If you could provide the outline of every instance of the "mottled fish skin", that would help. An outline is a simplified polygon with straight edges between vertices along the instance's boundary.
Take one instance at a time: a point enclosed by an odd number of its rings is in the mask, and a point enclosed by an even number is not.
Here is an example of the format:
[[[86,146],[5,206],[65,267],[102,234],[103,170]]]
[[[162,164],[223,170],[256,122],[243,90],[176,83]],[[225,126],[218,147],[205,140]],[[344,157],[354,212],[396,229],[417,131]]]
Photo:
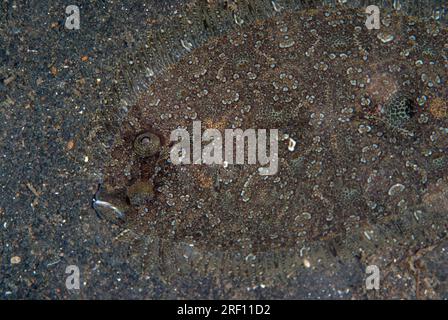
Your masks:
[[[188,256],[191,265],[202,265],[204,269],[217,268],[222,260],[234,261],[221,271],[238,274],[268,272],[278,263],[292,270],[307,256],[313,262],[333,256],[355,256],[362,252],[368,261],[378,249],[388,258],[404,256],[409,248],[428,246],[446,236],[446,215],[443,205],[447,201],[448,119],[440,109],[446,108],[447,30],[437,24],[392,15],[389,22],[378,30],[366,30],[363,11],[342,8],[323,10],[285,11],[270,18],[243,25],[234,31],[210,38],[161,73],[139,94],[122,123],[111,154],[112,159],[104,168],[106,190],[122,201],[126,201],[126,190],[137,180],[147,180],[154,184],[155,192],[146,206],[132,207],[126,212],[125,228],[145,243],[145,250],[160,252],[163,247],[175,263],[182,265],[182,256]],[[201,120],[203,128],[279,129],[281,140],[279,144],[279,173],[264,177],[258,174],[256,165],[213,166],[203,165],[174,166],[168,160],[170,132],[179,127],[191,128],[193,120]],[[133,151],[133,141],[140,134],[147,131],[158,134],[163,146],[158,154],[143,158]],[[419,42],[431,45],[431,55],[414,49]],[[291,137],[296,143],[293,152],[287,148]]]

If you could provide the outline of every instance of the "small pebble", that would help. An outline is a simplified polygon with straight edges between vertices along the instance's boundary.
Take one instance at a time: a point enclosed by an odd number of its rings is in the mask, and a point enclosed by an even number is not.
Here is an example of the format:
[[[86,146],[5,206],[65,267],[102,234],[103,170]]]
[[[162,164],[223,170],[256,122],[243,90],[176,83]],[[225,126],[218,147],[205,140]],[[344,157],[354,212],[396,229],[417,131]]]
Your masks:
[[[303,261],[303,263],[306,268],[310,268],[311,266],[311,265],[310,261],[306,258],[304,258]]]
[[[75,144],[73,140],[71,140],[67,142],[66,148],[68,151],[73,149]]]
[[[12,256],[10,260],[11,264],[19,264],[21,262],[21,258],[18,256]]]

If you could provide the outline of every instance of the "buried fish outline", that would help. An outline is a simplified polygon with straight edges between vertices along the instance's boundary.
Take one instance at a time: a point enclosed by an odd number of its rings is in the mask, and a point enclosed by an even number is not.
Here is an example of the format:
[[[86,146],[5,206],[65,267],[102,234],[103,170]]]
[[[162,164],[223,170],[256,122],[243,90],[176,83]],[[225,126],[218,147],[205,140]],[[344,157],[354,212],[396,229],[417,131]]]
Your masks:
[[[446,180],[447,118],[434,118],[431,109],[436,101],[446,101],[445,81],[446,65],[444,36],[426,35],[440,54],[417,56],[408,40],[414,33],[426,34],[423,22],[394,20],[389,27],[382,26],[381,33],[363,30],[364,16],[350,9],[339,9],[290,12],[286,10],[258,23],[243,25],[224,35],[212,36],[155,77],[138,95],[120,127],[111,155],[112,160],[103,167],[106,194],[115,194],[118,202],[127,204],[125,227],[140,237],[148,237],[151,246],[163,246],[169,257],[181,265],[183,255],[206,270],[219,267],[221,259],[231,258],[232,262],[227,271],[240,274],[271,270],[272,259],[280,259],[287,270],[294,270],[307,256],[307,261],[329,261],[331,256],[346,257],[358,255],[360,247],[366,261],[376,255],[374,247],[387,248],[389,239],[398,237],[409,246],[435,242],[443,238],[443,230],[426,228],[438,221],[442,229],[446,217],[434,211],[434,202],[446,200],[430,196],[430,191],[438,190],[444,196]],[[167,160],[168,134],[179,126],[187,128],[198,118],[209,128],[249,128],[278,127],[286,140],[279,148],[280,171],[276,176],[260,178],[253,167],[225,168],[218,166],[196,166],[174,167]],[[154,132],[161,141],[159,153],[144,157],[133,151],[135,139],[143,132]],[[404,254],[404,248],[393,246],[384,253]],[[406,187],[400,192],[389,192],[397,183]],[[297,142],[292,151],[287,148],[288,137]],[[399,231],[389,228],[389,224],[405,224]],[[131,206],[133,196],[139,197],[138,205]],[[386,32],[393,41],[383,41]],[[439,33],[446,34],[446,29],[440,28]]]

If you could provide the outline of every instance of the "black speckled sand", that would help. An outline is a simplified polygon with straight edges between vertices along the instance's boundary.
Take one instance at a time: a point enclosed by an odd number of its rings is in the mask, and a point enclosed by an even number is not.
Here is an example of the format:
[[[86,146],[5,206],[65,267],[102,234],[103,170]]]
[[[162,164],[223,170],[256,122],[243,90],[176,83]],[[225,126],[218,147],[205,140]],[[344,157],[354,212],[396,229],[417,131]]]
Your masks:
[[[64,6],[40,4],[34,8],[17,7],[6,2],[0,8],[0,98],[2,129],[0,227],[1,262],[0,294],[2,298],[321,298],[446,298],[448,291],[445,274],[448,189],[447,47],[447,30],[442,18],[429,4],[412,6],[404,2],[398,12],[391,2],[384,8],[380,30],[366,30],[363,2],[323,6],[304,1],[192,1],[160,5],[129,2],[114,5],[103,2],[83,7],[82,29],[73,33],[63,28]],[[173,165],[169,160],[169,133],[178,126],[190,129],[198,119],[205,128],[279,129],[279,170],[275,176],[260,176],[257,165]],[[375,263],[384,274],[379,292],[365,291],[365,267]],[[83,287],[76,293],[65,289],[65,269],[69,265],[79,265]],[[91,205],[93,194],[112,206]],[[30,12],[43,12],[30,20],[23,19]]]

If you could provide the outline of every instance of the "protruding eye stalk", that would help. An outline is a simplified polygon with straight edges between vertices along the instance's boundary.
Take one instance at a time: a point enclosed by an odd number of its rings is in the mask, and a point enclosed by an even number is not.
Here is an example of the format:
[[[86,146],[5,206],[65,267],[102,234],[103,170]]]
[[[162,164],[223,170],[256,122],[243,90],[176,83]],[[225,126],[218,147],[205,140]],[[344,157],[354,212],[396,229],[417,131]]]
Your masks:
[[[161,146],[161,142],[159,137],[156,135],[150,132],[146,132],[137,136],[134,141],[133,146],[135,153],[142,157],[148,157],[152,156],[156,154],[160,151]]]
[[[150,201],[154,198],[154,189],[153,185],[151,181],[146,181],[140,180],[131,185],[127,190],[127,196],[132,206],[137,207],[141,206],[148,205]]]

